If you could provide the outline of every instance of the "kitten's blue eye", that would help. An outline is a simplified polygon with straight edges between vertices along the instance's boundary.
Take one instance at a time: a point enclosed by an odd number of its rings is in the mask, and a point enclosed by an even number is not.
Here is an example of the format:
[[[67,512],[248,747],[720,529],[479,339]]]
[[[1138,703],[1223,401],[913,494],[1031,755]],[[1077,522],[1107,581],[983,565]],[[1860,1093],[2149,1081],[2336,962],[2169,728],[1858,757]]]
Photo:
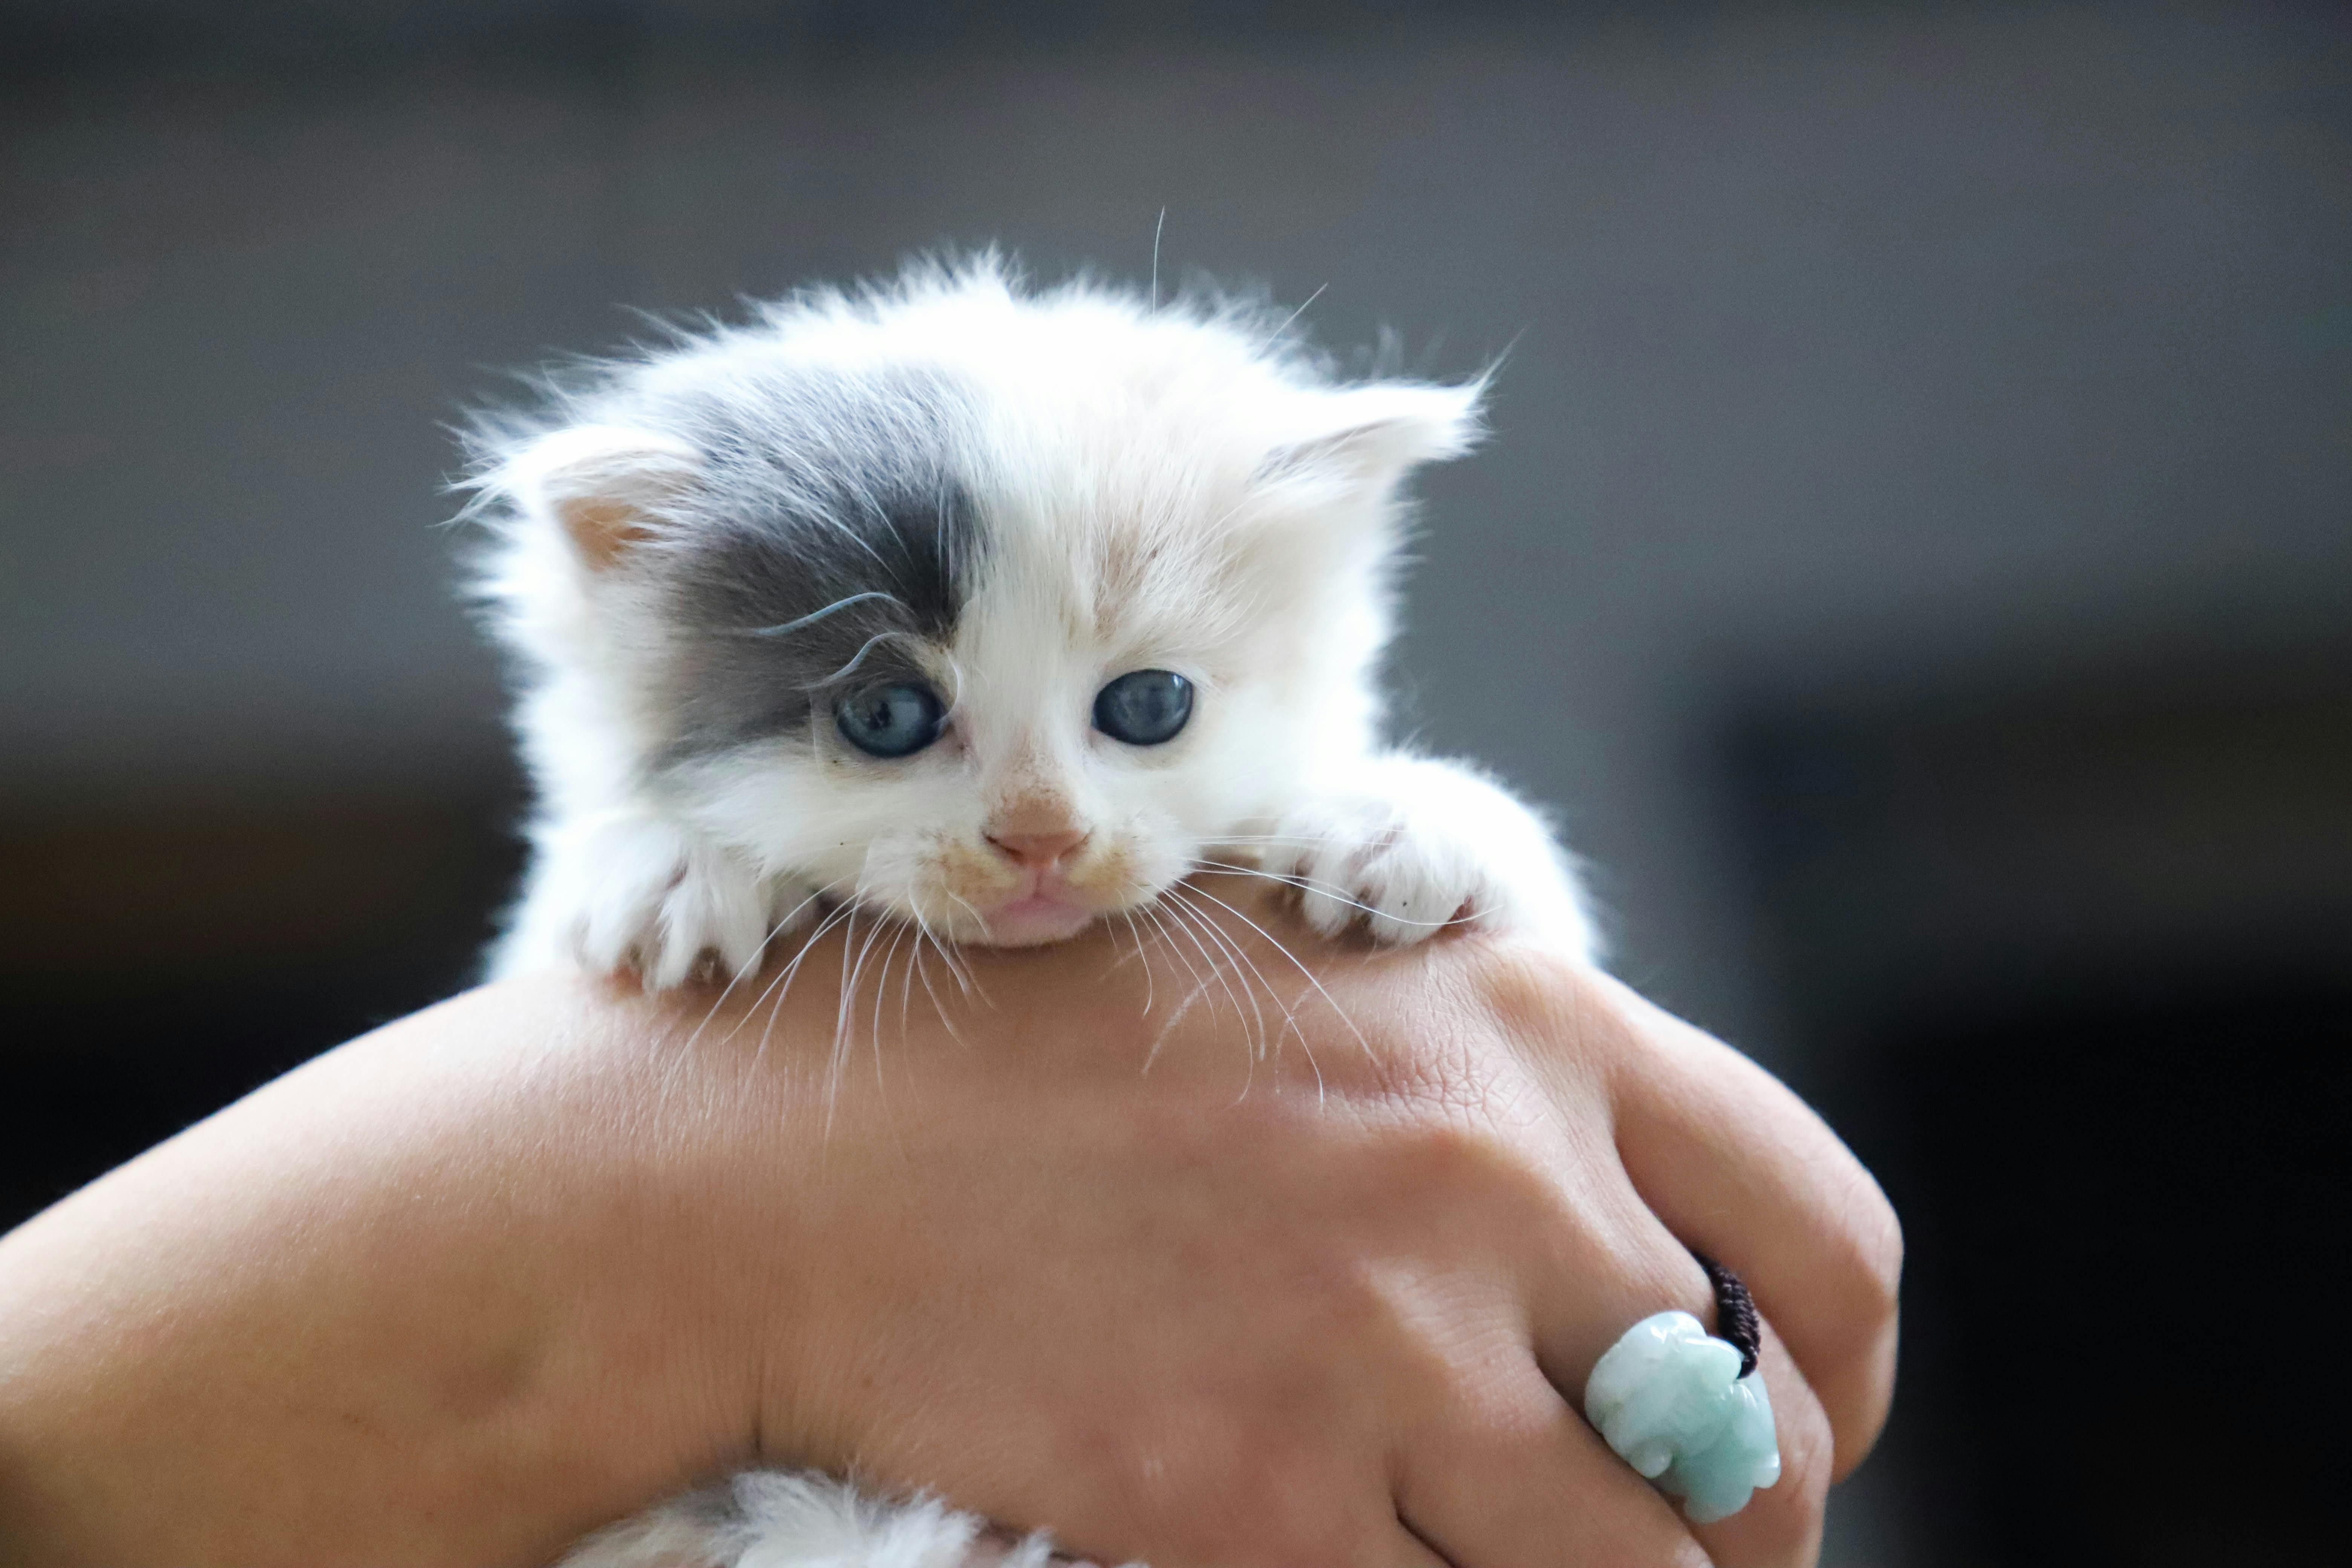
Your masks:
[[[1098,693],[1094,707],[1095,726],[1113,738],[1135,745],[1156,745],[1171,740],[1185,727],[1192,711],[1194,688],[1185,677],[1165,670],[1148,669],[1130,672],[1107,684]]]
[[[840,699],[835,705],[836,724],[842,735],[853,745],[876,757],[895,758],[909,755],[931,744],[940,732],[945,710],[938,696],[925,685],[908,683],[870,687]]]

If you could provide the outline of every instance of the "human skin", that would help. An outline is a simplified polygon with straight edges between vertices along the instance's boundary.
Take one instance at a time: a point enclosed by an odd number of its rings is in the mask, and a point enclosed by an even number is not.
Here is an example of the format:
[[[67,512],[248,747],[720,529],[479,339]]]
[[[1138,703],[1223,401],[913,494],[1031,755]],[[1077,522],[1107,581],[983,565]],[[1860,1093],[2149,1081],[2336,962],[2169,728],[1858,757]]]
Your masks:
[[[964,955],[984,998],[874,944],[846,1008],[841,975],[866,933],[818,942],[792,984],[665,994],[552,974],[474,991],[340,1047],[141,1157],[0,1239],[0,1563],[17,1565],[529,1564],[681,1487],[753,1463],[854,1470],[879,1488],[929,1487],[1013,1529],[1049,1524],[1074,1552],[1181,1568],[1809,1563],[1826,1489],[1875,1438],[1892,1386],[1900,1236],[1877,1187],[1823,1126],[1759,1068],[1591,971],[1492,938],[1445,939],[1401,955],[1304,942],[1269,904],[1217,889],[1301,955],[1303,969],[1238,913],[1196,949],[1102,931],[1047,949]],[[1634,1320],[1673,1305],[1709,1317],[1707,1288],[1685,1243],[1739,1270],[1768,1321],[1762,1367],[1779,1420],[1785,1476],[1733,1519],[1695,1530],[1609,1452],[1573,1407],[1591,1363]]]

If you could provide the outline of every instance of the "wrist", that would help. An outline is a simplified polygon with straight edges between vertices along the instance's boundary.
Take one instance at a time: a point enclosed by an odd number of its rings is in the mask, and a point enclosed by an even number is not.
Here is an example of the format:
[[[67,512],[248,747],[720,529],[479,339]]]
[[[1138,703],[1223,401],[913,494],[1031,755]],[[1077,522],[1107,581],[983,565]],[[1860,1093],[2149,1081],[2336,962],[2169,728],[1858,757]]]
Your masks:
[[[647,1215],[585,1142],[625,1115],[625,1102],[600,1103],[583,1119],[565,1100],[609,1093],[627,1062],[551,1039],[551,1025],[593,1015],[545,986],[475,994],[355,1042],[164,1144],[0,1240],[0,1537],[13,1563],[508,1563],[548,1560],[583,1530],[650,1500],[723,1449],[707,1335],[631,1285]]]

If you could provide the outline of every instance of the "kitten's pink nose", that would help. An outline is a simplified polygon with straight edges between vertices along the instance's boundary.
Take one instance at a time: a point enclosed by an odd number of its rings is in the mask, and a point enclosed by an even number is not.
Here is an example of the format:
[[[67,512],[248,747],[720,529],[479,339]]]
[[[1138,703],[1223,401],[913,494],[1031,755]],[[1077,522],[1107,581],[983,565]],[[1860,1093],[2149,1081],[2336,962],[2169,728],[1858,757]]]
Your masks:
[[[1049,870],[1082,846],[1091,835],[1079,828],[1060,828],[1045,831],[990,831],[984,837],[1017,866]]]

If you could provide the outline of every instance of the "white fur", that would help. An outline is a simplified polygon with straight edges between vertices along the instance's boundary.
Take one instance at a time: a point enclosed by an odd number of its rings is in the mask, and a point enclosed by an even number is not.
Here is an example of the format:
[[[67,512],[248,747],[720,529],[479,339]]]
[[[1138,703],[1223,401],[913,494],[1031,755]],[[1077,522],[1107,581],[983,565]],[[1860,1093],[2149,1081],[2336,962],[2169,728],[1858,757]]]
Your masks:
[[[528,673],[516,722],[541,795],[532,875],[494,966],[500,973],[553,963],[639,969],[651,985],[673,984],[707,963],[730,973],[755,964],[772,930],[810,918],[818,889],[968,943],[997,939],[957,879],[988,872],[991,832],[1015,811],[1051,810],[1085,833],[1102,913],[1144,906],[1203,861],[1255,865],[1302,888],[1305,917],[1325,932],[1360,922],[1376,941],[1409,944],[1454,921],[1540,932],[1582,954],[1593,940],[1575,879],[1541,820],[1474,769],[1382,748],[1376,666],[1388,637],[1406,474],[1473,445],[1479,386],[1338,382],[1276,328],[1245,311],[1199,302],[1160,307],[1090,284],[1034,295],[985,260],[957,269],[919,268],[887,289],[808,296],[609,372],[541,420],[489,440],[480,482],[499,532],[487,587]],[[630,573],[600,567],[563,526],[568,505],[620,502],[654,535],[680,523],[664,500],[693,482],[700,454],[674,430],[643,428],[641,408],[681,389],[726,390],[789,366],[938,371],[977,391],[974,494],[989,527],[989,563],[948,645],[924,652],[950,706],[948,732],[925,752],[883,764],[852,752],[826,724],[649,776],[667,721],[643,668],[662,612]],[[727,1520],[709,1523],[707,1503],[667,1509],[584,1546],[571,1566],[830,1564],[945,1568],[977,1553],[977,1523],[927,1503],[882,1508],[833,1481],[739,1477]],[[1191,725],[1165,746],[1128,747],[1091,729],[1092,697],[1109,678],[1143,667],[1183,673],[1199,692]]]
[[[1045,1568],[1055,1561],[1048,1538],[1040,1531],[1015,1542],[991,1531],[982,1521],[927,1498],[902,1503],[882,1503],[830,1477],[747,1471],[722,1487],[672,1501],[595,1534],[563,1559],[560,1568]]]

